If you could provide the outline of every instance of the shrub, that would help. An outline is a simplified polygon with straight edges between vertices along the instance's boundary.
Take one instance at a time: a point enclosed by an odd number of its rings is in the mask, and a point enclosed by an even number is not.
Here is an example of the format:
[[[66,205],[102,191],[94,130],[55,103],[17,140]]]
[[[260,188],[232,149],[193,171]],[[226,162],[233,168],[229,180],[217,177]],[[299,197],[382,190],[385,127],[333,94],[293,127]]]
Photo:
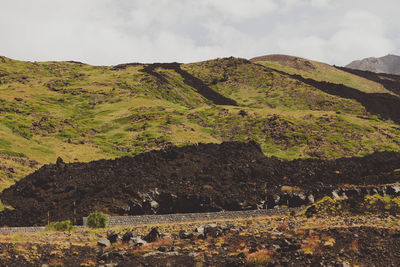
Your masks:
[[[270,261],[270,259],[274,252],[264,249],[247,255],[246,260],[247,258],[247,264],[251,266],[263,266]]]
[[[45,229],[47,230],[64,231],[70,231],[74,229],[75,228],[70,220],[65,220],[67,221],[53,222],[52,222],[48,225],[47,225]]]
[[[87,225],[92,228],[105,228],[108,226],[108,222],[109,220],[107,214],[100,212],[96,212],[98,211],[94,212],[93,212],[88,216],[87,221]]]
[[[306,215],[308,216],[316,214],[321,215],[325,215],[340,216],[348,213],[348,209],[347,211],[346,208],[343,208],[344,200],[346,200],[342,197],[335,198],[333,197],[326,196],[322,198],[322,199],[315,203],[307,207],[307,208],[298,214],[302,215]]]

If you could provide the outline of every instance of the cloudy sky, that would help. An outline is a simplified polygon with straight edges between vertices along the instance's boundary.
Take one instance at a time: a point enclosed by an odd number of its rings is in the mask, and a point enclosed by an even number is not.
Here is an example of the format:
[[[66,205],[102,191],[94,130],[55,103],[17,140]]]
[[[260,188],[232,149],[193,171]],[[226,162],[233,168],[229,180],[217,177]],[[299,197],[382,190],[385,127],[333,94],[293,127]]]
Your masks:
[[[389,53],[400,54],[400,0],[200,0],[17,0],[0,0],[0,54],[14,59],[36,61],[61,60],[74,60],[97,65],[111,65],[128,62],[192,62],[228,56],[249,58],[262,55],[275,53],[295,55],[342,66],[353,60],[371,56],[383,56]]]

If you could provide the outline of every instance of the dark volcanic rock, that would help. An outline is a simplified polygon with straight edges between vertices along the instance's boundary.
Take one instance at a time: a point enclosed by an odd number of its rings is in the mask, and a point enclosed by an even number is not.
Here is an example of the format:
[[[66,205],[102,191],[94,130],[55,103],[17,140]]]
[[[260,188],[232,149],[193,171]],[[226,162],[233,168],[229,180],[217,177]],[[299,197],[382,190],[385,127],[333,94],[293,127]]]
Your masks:
[[[398,95],[400,95],[400,75],[389,74],[383,73],[377,73],[369,71],[365,71],[343,67],[337,67],[338,69],[351,73],[381,84],[387,89]]]
[[[121,239],[118,233],[117,233],[113,231],[108,233],[107,234],[107,238],[111,243],[115,243],[119,240]]]
[[[204,233],[206,237],[209,237],[216,238],[222,235],[223,235],[223,229],[216,224],[208,224],[204,229]]]
[[[159,81],[164,83],[168,83],[165,77],[159,73],[155,71],[158,68],[162,68],[169,69],[173,70],[182,76],[184,80],[184,83],[196,89],[198,93],[215,104],[220,105],[232,105],[237,106],[237,102],[232,99],[226,97],[215,91],[208,86],[201,80],[192,75],[181,68],[179,63],[153,63],[155,64],[150,64],[144,67],[142,71],[156,77]]]
[[[362,104],[369,113],[376,115],[383,119],[388,120],[392,120],[399,124],[400,122],[400,113],[398,112],[400,105],[400,98],[396,96],[390,94],[384,93],[365,93],[353,88],[346,86],[342,84],[338,84],[322,81],[316,81],[311,79],[305,78],[299,75],[290,75],[284,72],[279,72],[312,86],[326,93],[344,98],[356,100],[358,102]]]
[[[122,241],[127,243],[133,238],[139,236],[133,231],[128,231],[124,233],[122,237]]]
[[[149,234],[145,237],[144,238],[145,241],[150,243],[153,242],[157,241],[161,238],[161,234],[159,233],[158,228],[152,228],[152,229]]]
[[[1,213],[0,225],[15,226],[46,225],[49,211],[50,221],[72,220],[74,216],[74,201],[78,219],[94,211],[100,211],[123,215],[157,214],[199,212],[264,208],[272,208],[277,205],[297,206],[311,203],[324,195],[329,194],[341,184],[366,185],[387,184],[399,181],[400,173],[393,170],[400,168],[400,153],[390,152],[377,153],[363,158],[345,158],[332,161],[313,159],[286,161],[265,157],[256,143],[246,143],[230,142],[219,144],[202,144],[178,148],[171,147],[161,151],[153,151],[133,157],[125,157],[113,160],[101,160],[88,163],[64,163],[62,168],[57,165],[46,165],[2,192],[0,196],[2,202],[16,208]],[[303,192],[281,192],[282,185],[299,187]]]

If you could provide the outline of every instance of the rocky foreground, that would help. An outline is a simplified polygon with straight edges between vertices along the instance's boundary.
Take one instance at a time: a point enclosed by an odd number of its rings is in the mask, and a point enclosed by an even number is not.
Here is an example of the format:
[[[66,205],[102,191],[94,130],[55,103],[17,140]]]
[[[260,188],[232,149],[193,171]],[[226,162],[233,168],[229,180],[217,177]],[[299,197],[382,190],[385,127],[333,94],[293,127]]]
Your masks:
[[[398,266],[400,262],[400,222],[398,218],[390,216],[386,218],[374,216],[322,216],[309,219],[303,216],[284,215],[252,219],[241,219],[173,224],[148,225],[100,230],[90,230],[80,229],[70,232],[44,232],[36,234],[0,234],[0,266],[154,266],[341,266]]]

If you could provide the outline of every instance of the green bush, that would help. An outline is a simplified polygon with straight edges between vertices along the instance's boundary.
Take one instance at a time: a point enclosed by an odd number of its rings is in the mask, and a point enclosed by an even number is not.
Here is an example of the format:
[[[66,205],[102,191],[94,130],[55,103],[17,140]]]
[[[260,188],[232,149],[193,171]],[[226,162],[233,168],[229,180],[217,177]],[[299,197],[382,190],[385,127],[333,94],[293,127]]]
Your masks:
[[[87,221],[87,225],[92,228],[105,228],[108,226],[108,222],[109,220],[107,214],[101,213],[103,212],[99,212],[95,211],[97,212],[93,212],[88,216]]]
[[[65,220],[67,221],[53,222],[52,222],[48,225],[47,225],[45,229],[47,230],[64,231],[70,231],[74,229],[75,228],[70,220]]]

